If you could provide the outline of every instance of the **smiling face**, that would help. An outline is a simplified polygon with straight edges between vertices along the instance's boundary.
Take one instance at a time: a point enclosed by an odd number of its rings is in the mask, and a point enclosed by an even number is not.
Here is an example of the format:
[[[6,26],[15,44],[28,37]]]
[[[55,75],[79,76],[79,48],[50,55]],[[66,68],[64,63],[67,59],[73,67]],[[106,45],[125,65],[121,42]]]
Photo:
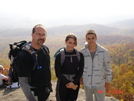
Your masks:
[[[70,38],[65,42],[66,44],[66,50],[68,51],[72,51],[76,45],[76,41],[72,38]]]
[[[77,37],[72,33],[71,33],[67,35],[65,40],[66,48],[67,51],[72,51],[73,50],[76,45],[77,47]]]
[[[36,27],[34,32],[32,34],[32,42],[37,46],[42,46],[46,39],[46,31],[43,26],[40,26]]]

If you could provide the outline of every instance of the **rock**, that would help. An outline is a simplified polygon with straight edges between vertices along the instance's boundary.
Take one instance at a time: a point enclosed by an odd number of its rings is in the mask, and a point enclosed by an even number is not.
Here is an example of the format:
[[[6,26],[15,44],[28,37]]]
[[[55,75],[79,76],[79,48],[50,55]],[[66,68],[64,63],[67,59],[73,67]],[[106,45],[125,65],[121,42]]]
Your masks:
[[[52,81],[52,83],[53,87],[52,85],[53,91],[50,95],[49,100],[56,101],[55,92],[56,94],[55,90],[56,86],[56,82],[54,81]],[[77,101],[84,101],[84,91],[85,90],[81,89],[80,88],[78,96]]]
[[[6,89],[4,89],[0,90],[0,101],[26,101],[25,95],[23,93],[21,88],[12,88],[11,90],[9,89],[4,90]],[[49,101],[51,100],[52,101],[56,101],[55,95],[56,91],[55,93],[56,82],[54,81],[52,81],[52,85],[53,91],[51,94],[50,92]],[[78,96],[77,101],[86,101],[84,100],[85,98],[84,91],[85,90],[81,89],[80,88]],[[112,97],[105,97],[106,100],[104,101],[120,101]]]
[[[23,93],[21,88],[12,88],[11,90],[9,89],[1,89],[0,92],[0,101],[26,101],[25,95]],[[56,101],[55,95],[56,91],[55,93],[56,82],[54,81],[52,81],[52,85],[53,91],[54,92],[50,93],[49,100]],[[77,101],[83,101],[84,97],[84,91],[81,89],[80,88],[78,99]]]

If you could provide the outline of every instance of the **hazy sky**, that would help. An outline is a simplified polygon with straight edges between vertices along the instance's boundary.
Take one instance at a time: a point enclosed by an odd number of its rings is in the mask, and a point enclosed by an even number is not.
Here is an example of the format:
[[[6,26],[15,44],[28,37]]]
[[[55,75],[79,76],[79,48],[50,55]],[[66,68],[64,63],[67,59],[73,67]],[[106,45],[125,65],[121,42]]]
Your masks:
[[[13,20],[11,21],[16,20],[19,22],[17,23],[24,23],[24,21],[35,22],[46,22],[46,26],[48,26],[50,27],[57,24],[57,25],[68,24],[80,24],[99,23],[110,23],[115,21],[134,18],[134,8],[133,3],[134,5],[134,0],[2,0],[0,3],[0,20],[6,18],[4,19]]]

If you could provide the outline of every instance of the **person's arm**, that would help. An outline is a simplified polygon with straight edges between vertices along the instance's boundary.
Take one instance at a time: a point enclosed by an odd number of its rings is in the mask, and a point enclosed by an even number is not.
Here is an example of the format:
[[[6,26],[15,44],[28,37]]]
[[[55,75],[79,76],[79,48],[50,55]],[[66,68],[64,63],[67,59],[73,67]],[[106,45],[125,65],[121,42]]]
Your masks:
[[[8,75],[7,84],[10,85],[11,84],[10,79],[10,77]]]
[[[3,78],[3,80],[8,80],[8,77],[4,75]]]
[[[4,75],[3,73],[1,76],[1,79],[5,81],[6,84],[10,84],[9,79],[9,77]]]
[[[6,85],[7,83],[9,86],[10,82],[10,77],[3,75],[3,80],[6,80],[7,81]]]
[[[106,80],[105,87],[108,87],[109,84],[112,79],[112,75],[110,63],[111,58],[108,52],[109,51],[105,51],[104,58],[104,62],[106,74]]]
[[[18,66],[17,64],[18,68],[18,72],[19,82],[24,94],[26,97],[28,101],[36,101],[36,100],[33,95],[31,91],[30,86],[28,82],[28,77],[30,76],[31,72],[32,65],[33,63],[31,55],[27,52],[26,51],[22,51],[19,55]]]
[[[80,53],[80,57],[79,68],[77,72],[76,77],[73,82],[75,85],[79,82],[81,77],[82,77],[84,65],[84,57],[82,53]]]
[[[83,85],[83,73],[81,77],[80,80],[80,84]],[[83,59],[84,57],[84,52],[83,51],[85,50],[81,49],[80,51],[83,55]],[[83,72],[84,72],[84,66],[83,68]]]
[[[24,94],[25,94],[26,97],[28,101],[36,101],[36,100],[31,91],[30,87],[28,83],[28,78],[26,77],[19,77],[19,82]]]
[[[67,78],[63,76],[61,70],[62,65],[61,67],[60,57],[61,57],[59,53],[56,57],[55,62],[55,72],[58,79],[65,84],[69,84],[67,83],[72,82],[67,79],[65,79]]]
[[[1,79],[6,80],[8,80],[8,77],[3,74],[1,75]]]

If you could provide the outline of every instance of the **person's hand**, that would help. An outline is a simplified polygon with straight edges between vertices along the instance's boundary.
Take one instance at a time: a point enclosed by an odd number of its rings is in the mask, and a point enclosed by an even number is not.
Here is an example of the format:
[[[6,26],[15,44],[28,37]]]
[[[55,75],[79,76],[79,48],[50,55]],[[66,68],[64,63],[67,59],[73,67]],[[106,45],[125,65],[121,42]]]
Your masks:
[[[105,87],[108,88],[110,84],[111,83],[105,82]]]
[[[65,85],[67,86],[65,87],[69,88],[73,88],[74,84],[75,83],[71,82]]]
[[[10,82],[5,83],[8,85],[9,85],[12,83]]]
[[[75,90],[78,88],[78,85],[73,85],[75,84],[71,82],[65,85],[67,86],[65,87]]]
[[[80,84],[83,85],[83,78],[80,79]]]
[[[78,87],[78,85],[75,85],[71,88],[74,90],[76,90]]]

